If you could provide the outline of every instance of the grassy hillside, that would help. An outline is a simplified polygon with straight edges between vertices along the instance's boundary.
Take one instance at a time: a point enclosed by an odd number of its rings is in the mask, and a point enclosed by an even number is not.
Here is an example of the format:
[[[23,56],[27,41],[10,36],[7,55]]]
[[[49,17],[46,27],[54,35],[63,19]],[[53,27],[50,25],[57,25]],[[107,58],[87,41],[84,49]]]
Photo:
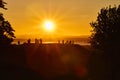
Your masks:
[[[24,67],[29,69],[33,71],[40,76],[41,76],[45,79],[51,80],[55,79],[56,80],[60,79],[61,80],[70,80],[70,79],[67,78],[71,78],[71,80],[73,80],[81,79],[86,78],[87,72],[87,67],[89,56],[89,50],[84,47],[79,45],[65,44],[40,44],[42,45],[36,44],[26,44],[22,45],[14,45],[7,47],[0,47],[1,54],[0,59],[0,60],[2,63],[6,63],[12,65],[16,65],[20,67]]]

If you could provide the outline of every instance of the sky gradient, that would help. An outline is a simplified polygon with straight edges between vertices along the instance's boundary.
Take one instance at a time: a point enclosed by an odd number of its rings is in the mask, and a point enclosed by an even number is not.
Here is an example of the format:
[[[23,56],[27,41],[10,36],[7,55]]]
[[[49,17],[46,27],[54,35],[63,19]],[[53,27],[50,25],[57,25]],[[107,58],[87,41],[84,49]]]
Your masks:
[[[52,36],[56,37],[69,36],[77,36],[86,35],[90,35],[91,32],[89,31],[91,30],[90,25],[89,23],[96,20],[97,15],[100,9],[107,6],[112,5],[118,5],[120,2],[120,0],[3,0],[7,3],[6,8],[7,6],[8,10],[4,10],[0,9],[0,12],[3,12],[6,19],[7,20],[11,23],[12,27],[14,28],[16,32],[15,33],[16,37],[20,38],[29,37],[43,37]],[[56,27],[54,31],[55,32],[49,33],[45,32],[42,27],[43,21],[45,20],[48,19],[52,20],[56,23]]]

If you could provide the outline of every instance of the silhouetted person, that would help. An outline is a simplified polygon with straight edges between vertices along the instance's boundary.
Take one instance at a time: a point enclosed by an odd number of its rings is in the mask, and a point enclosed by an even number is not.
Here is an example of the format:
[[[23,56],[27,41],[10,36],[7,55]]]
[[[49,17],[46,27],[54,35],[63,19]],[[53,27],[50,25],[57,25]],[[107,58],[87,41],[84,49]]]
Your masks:
[[[35,39],[35,44],[39,44],[39,43],[38,39]]]
[[[31,39],[28,39],[27,43],[28,41],[28,44],[31,44]]]
[[[18,45],[20,45],[20,41],[18,41]]]
[[[70,39],[69,44],[72,44],[72,41]]]
[[[40,44],[42,44],[42,39],[40,39]]]
[[[65,44],[68,44],[68,40],[67,40]]]

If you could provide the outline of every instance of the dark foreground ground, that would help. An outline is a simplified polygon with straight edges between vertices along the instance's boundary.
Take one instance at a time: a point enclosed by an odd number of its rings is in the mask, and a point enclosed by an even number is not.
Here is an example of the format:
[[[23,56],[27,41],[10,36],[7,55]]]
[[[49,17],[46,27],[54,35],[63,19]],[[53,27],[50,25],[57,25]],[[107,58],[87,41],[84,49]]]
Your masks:
[[[86,47],[78,45],[66,44],[40,44],[42,45],[34,44],[26,44],[22,45],[13,45],[5,47],[0,47],[0,78],[2,78],[5,80],[13,79],[16,80],[88,80],[87,73],[88,75],[88,64],[90,53],[89,47],[87,45]]]

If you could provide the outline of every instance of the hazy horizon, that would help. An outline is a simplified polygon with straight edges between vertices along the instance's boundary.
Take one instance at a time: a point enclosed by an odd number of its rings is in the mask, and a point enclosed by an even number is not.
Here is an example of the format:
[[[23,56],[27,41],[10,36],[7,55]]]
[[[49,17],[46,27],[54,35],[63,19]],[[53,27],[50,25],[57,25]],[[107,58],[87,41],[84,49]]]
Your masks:
[[[64,37],[58,38],[16,38],[13,42],[13,44],[17,44],[19,40],[21,44],[26,43],[27,43],[27,40],[30,39],[31,39],[31,43],[35,43],[35,39],[39,39],[38,40],[42,39],[44,44],[54,43],[58,43],[59,40],[62,44],[62,41],[63,39],[66,44],[66,41],[74,41],[75,44],[85,45],[89,45],[89,36],[75,36],[73,37],[66,37],[62,38]]]

